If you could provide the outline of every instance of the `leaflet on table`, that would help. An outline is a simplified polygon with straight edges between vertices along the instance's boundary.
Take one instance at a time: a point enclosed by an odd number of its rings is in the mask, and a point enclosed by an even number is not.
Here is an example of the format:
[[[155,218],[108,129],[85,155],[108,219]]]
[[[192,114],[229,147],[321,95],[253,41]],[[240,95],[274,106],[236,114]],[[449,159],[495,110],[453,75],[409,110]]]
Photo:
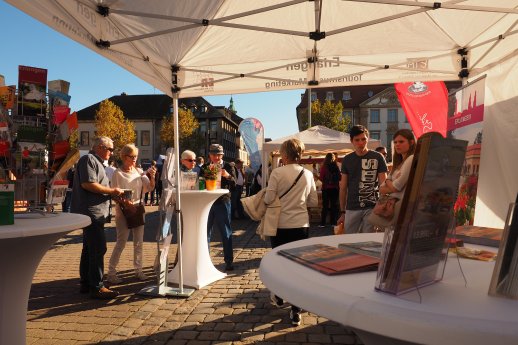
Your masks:
[[[365,242],[343,243],[338,244],[338,248],[344,249],[353,252],[361,254],[378,258],[381,256],[382,244],[381,242],[371,241],[367,241]]]
[[[467,226],[457,226],[455,230],[455,237],[462,240],[466,243],[476,244],[494,247],[498,247],[500,243],[502,237],[503,229],[495,228],[484,227],[474,226],[469,225]]]
[[[375,270],[379,262],[379,259],[335,247],[322,244],[316,244],[301,247],[286,249],[278,251],[278,254],[303,265],[327,275],[331,275],[360,272],[365,271]]]
[[[180,190],[198,190],[198,174],[195,172],[181,172],[180,179],[180,186],[181,186]]]
[[[379,267],[375,288],[380,291],[398,295],[425,285],[431,284],[442,279],[442,275],[447,256],[448,242],[445,238],[452,233],[454,221],[453,214],[453,207],[463,165],[467,142],[455,139],[446,139],[437,133],[425,133],[418,141],[406,190],[402,202],[400,214],[395,225],[385,232],[384,245],[382,252],[382,261]]]

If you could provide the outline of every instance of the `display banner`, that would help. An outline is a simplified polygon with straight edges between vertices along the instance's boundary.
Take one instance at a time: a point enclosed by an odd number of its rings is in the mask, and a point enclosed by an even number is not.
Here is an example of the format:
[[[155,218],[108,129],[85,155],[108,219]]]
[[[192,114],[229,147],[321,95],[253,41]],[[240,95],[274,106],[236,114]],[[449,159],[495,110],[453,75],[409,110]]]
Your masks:
[[[4,108],[8,109],[12,109],[14,105],[15,92],[16,88],[15,86],[0,86],[0,103]]]
[[[250,161],[250,166],[255,173],[258,170],[262,163],[261,153],[262,151],[264,140],[264,128],[262,124],[258,119],[252,118],[246,118],[239,125],[238,129],[244,142],[245,147],[249,155]]]
[[[454,138],[468,141],[468,145],[462,172],[460,186],[457,199],[454,208],[455,216],[457,225],[473,225],[475,212],[479,170],[483,136],[484,103],[485,93],[485,76],[457,90],[454,94],[450,95],[450,106],[448,122],[448,136]]]
[[[18,101],[18,115],[45,115],[46,111],[46,97],[47,75],[47,70],[45,69],[19,65],[19,71],[18,88],[19,92]]]
[[[443,81],[433,81],[431,82],[420,82],[396,83],[395,88],[400,103],[415,135],[417,139],[423,134],[429,132],[437,132],[446,137],[447,125],[448,103],[448,91]]]

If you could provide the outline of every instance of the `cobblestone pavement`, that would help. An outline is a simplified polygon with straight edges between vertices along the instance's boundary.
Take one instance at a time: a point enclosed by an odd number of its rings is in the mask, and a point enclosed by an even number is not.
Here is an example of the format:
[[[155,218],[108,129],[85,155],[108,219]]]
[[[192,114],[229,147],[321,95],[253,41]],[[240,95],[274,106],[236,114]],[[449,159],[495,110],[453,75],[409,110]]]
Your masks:
[[[122,294],[112,301],[93,300],[79,293],[78,271],[81,248],[81,230],[73,231],[58,241],[45,255],[34,277],[28,307],[27,344],[163,344],[170,345],[181,344],[194,345],[217,344],[356,344],[361,343],[353,332],[338,324],[304,311],[302,324],[297,327],[291,326],[289,318],[289,308],[275,308],[269,302],[269,292],[259,279],[258,266],[263,255],[270,250],[268,244],[255,235],[256,223],[248,220],[233,221],[234,237],[235,270],[225,278],[196,291],[188,298],[153,298],[134,294],[142,288],[154,283],[153,277],[144,283],[133,277],[132,262],[133,255],[132,242],[128,243],[123,253],[118,267],[123,283],[112,287]],[[144,270],[150,277],[157,246],[154,239],[158,223],[157,207],[147,207],[144,252]],[[211,245],[210,253],[216,267],[222,270],[224,266],[221,244],[216,236]],[[115,231],[113,222],[107,227],[108,251],[105,257],[105,267],[115,244]],[[311,236],[331,235],[331,228],[315,228],[311,232]],[[171,246],[170,259],[174,258],[176,246]]]

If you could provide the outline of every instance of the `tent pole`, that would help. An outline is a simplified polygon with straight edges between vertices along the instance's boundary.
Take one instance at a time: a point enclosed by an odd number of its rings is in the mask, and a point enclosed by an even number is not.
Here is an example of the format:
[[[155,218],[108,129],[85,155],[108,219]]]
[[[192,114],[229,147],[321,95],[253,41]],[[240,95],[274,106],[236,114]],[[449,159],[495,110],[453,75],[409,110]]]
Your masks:
[[[311,128],[312,124],[312,120],[311,99],[311,88],[309,88],[307,89],[308,99],[308,128]]]
[[[179,161],[180,155],[179,150],[179,146],[178,105],[178,94],[174,92],[173,97],[173,108],[174,130],[174,142],[175,158],[174,162],[175,176],[176,209],[177,232],[178,251],[178,260],[177,264],[179,269],[179,293],[184,294],[183,281],[182,252],[182,226],[183,228],[181,213],[180,181],[180,170]]]

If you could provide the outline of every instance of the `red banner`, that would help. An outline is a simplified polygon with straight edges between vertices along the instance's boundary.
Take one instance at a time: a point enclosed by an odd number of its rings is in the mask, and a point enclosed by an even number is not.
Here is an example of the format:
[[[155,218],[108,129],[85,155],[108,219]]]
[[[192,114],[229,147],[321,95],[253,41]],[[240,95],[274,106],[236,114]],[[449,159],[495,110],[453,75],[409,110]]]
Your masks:
[[[396,83],[395,86],[399,101],[411,126],[417,139],[423,134],[429,132],[437,132],[446,137],[448,104],[448,91],[443,81],[435,81],[433,82],[418,82]]]

